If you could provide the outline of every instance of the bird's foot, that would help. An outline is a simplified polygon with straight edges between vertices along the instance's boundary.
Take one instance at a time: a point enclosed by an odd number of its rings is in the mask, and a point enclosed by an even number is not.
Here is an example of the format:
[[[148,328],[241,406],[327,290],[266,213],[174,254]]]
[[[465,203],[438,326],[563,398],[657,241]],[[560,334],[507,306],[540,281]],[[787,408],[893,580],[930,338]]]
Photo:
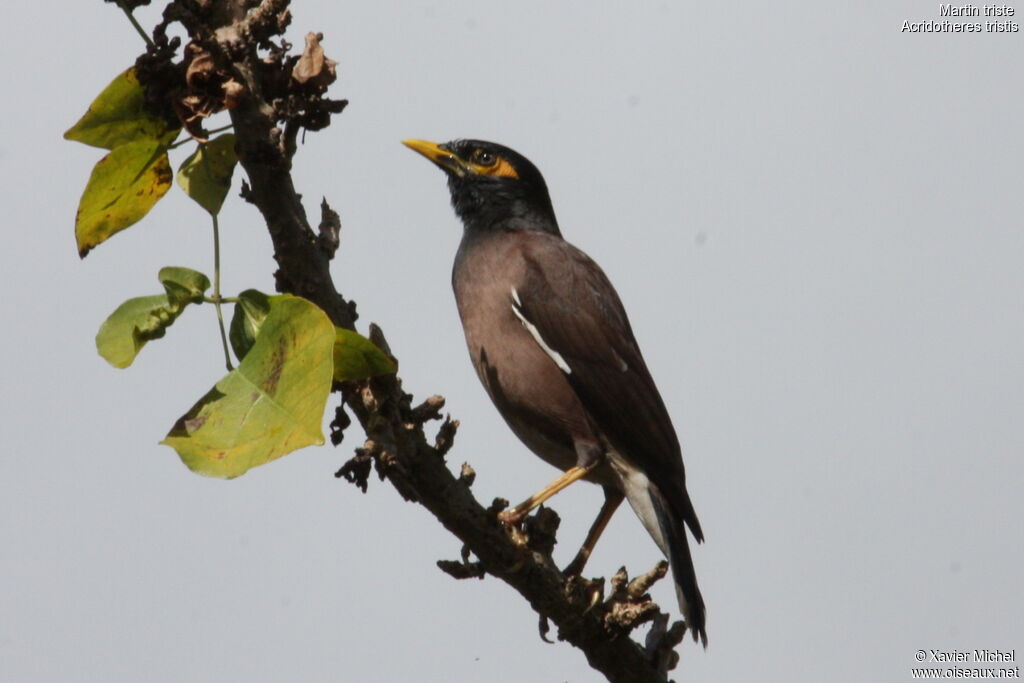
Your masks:
[[[517,508],[507,509],[508,501],[502,498],[496,498],[490,507],[489,512],[493,513],[498,522],[505,528],[508,533],[510,538],[517,546],[526,547],[529,539],[523,528],[523,521],[526,515],[522,513]]]
[[[529,542],[529,537],[522,528],[520,524],[503,523],[511,540],[516,545],[524,548],[528,546]]]
[[[529,511],[523,511],[518,508],[511,508],[498,513],[497,518],[499,522],[510,527],[521,528],[523,522]]]

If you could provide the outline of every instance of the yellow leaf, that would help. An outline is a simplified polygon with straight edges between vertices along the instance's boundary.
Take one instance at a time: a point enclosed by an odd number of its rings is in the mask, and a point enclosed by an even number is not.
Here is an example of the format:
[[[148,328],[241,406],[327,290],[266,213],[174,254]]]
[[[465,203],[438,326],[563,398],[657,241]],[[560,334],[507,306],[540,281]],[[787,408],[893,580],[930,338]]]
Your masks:
[[[159,141],[166,145],[173,141],[180,130],[180,126],[173,124],[150,112],[145,105],[145,90],[138,80],[134,67],[117,76],[92,103],[87,111],[77,123],[64,134],[65,139],[107,149],[113,149],[123,144],[141,141]]]
[[[79,204],[75,227],[79,256],[84,257],[91,249],[144,217],[171,186],[172,172],[164,146],[156,141],[141,141],[120,145],[108,154],[95,165]]]

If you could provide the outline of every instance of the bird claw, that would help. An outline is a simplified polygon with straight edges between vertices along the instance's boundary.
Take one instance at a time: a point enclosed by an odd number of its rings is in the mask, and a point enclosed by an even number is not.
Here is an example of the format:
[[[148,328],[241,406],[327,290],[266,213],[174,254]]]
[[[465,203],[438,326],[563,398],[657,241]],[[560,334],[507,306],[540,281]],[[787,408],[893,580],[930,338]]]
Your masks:
[[[554,644],[554,641],[548,638],[548,634],[550,631],[550,624],[548,620],[544,615],[540,615],[540,618],[538,626],[540,638],[545,642],[549,644]]]
[[[527,515],[514,508],[506,510],[504,510],[498,513],[497,517],[498,521],[505,525],[516,528],[521,527],[523,521]]]
[[[506,530],[512,542],[519,547],[524,548],[528,547],[528,536],[521,527],[525,515],[517,512],[516,508],[508,509],[508,500],[496,497],[488,510]],[[507,570],[516,571],[521,567],[521,563]]]
[[[510,538],[515,545],[522,547],[527,547],[529,542],[529,536],[525,533],[520,524],[504,522],[503,521]]]
[[[586,600],[587,606],[583,613],[588,613],[601,604],[604,600],[604,578],[587,579],[577,575],[573,575],[566,578],[566,587],[569,592],[581,592]]]
[[[496,511],[496,519],[501,525],[505,527],[512,541],[518,546],[525,547],[529,539],[523,528],[523,522],[526,515],[517,508],[507,509],[507,500],[501,499],[496,499],[492,505],[492,509]]]
[[[589,596],[590,602],[584,613],[588,613],[601,604],[604,598],[604,581],[601,579],[587,582],[583,589],[591,594]]]

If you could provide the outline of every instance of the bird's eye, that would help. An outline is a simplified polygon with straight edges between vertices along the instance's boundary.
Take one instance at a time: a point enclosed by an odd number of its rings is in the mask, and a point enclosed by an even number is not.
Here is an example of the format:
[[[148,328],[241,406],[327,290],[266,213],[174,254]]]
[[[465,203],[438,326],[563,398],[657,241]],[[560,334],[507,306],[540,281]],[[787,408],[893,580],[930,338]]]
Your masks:
[[[495,164],[497,160],[496,155],[483,149],[478,149],[473,152],[472,159],[473,162],[481,166],[491,166]]]

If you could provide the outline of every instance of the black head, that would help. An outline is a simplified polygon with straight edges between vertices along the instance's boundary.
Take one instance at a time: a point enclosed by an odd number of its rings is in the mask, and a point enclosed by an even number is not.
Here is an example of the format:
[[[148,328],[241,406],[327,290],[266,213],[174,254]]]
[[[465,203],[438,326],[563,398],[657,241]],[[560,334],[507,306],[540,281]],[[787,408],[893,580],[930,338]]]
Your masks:
[[[446,172],[453,206],[468,233],[521,229],[542,231],[560,235],[546,185],[540,172],[530,161],[513,150],[495,143],[476,140],[457,140],[441,144],[418,140],[406,140],[402,143],[420,153]]]

